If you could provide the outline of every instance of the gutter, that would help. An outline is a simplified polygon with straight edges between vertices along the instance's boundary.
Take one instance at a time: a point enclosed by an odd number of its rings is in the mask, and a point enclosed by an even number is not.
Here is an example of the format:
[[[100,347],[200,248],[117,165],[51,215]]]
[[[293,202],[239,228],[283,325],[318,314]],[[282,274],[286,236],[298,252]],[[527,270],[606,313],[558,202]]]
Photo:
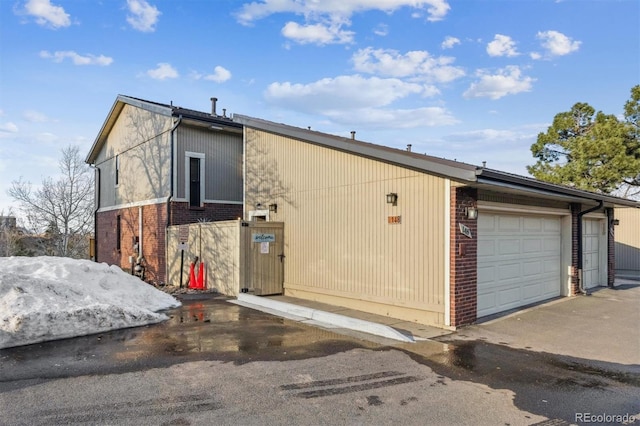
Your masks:
[[[100,169],[93,164],[89,164],[90,167],[94,169],[94,183],[96,190],[95,196],[96,198],[96,204],[95,209],[93,213],[94,219],[94,262],[98,262],[98,246],[97,242],[98,228],[97,223],[98,225],[97,216],[100,205],[101,196],[100,189]]]
[[[583,269],[583,225],[582,220],[583,216],[594,211],[598,210],[602,208],[604,204],[604,200],[598,200],[599,204],[596,206],[580,212],[578,214],[578,227],[577,231],[578,249],[577,257],[578,263],[578,286],[580,293],[586,295],[590,295],[583,286],[583,281],[582,277]]]
[[[182,121],[182,115],[179,115],[178,120],[174,124],[170,130],[170,192],[166,202],[167,210],[167,217],[166,228],[170,227],[171,221],[171,213],[170,204],[174,191],[174,154],[175,150],[174,147],[175,141],[174,136],[174,132],[179,125]]]
[[[168,246],[167,242],[168,236],[168,228],[171,224],[171,202],[174,191],[174,153],[175,151],[174,146],[175,142],[174,135],[175,131],[182,121],[182,115],[178,115],[178,119],[170,129],[170,192],[167,198],[166,205],[167,218],[165,230],[165,241],[164,248],[165,259],[168,259]],[[165,262],[165,282],[169,275],[169,267],[167,262]]]

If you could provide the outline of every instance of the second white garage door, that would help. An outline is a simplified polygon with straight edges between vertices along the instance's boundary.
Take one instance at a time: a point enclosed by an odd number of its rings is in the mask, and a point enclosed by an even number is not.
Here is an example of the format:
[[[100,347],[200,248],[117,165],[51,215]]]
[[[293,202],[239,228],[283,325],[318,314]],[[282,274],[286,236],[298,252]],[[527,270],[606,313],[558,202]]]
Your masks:
[[[482,317],[561,295],[561,218],[553,216],[506,214],[481,211],[478,217],[477,316]]]

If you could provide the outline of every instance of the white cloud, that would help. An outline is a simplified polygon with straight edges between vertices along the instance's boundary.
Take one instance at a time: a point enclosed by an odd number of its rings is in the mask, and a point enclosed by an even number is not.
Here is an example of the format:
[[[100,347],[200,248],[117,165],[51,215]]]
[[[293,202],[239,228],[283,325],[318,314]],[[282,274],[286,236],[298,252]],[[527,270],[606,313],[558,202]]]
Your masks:
[[[331,44],[345,44],[353,42],[354,33],[350,31],[346,31],[341,29],[343,22],[334,22],[328,25],[320,23],[307,25],[303,25],[293,22],[288,22],[283,28],[281,32],[283,36],[300,44],[316,44],[320,45]]]
[[[54,121],[49,118],[49,117],[42,113],[34,110],[28,110],[23,113],[23,115],[24,119],[29,122],[34,123],[41,123]]]
[[[557,31],[549,30],[551,31],[538,32],[536,37],[541,40],[541,44],[549,56],[563,56],[578,50],[582,42],[572,40],[571,38]]]
[[[387,105],[397,100],[413,94],[422,94],[425,90],[422,85],[404,82],[398,79],[383,79],[375,77],[367,78],[357,75],[339,76],[335,78],[325,78],[309,84],[275,83],[270,84],[265,93],[265,98],[271,103],[291,109],[312,113],[325,113],[333,109],[347,110],[356,108],[379,107]]]
[[[23,13],[35,17],[36,23],[42,26],[49,27],[55,29],[63,27],[67,27],[71,25],[70,15],[66,13],[63,7],[51,4],[50,0],[28,0],[25,4]]]
[[[12,122],[7,122],[5,123],[0,123],[0,133],[17,133],[19,129],[17,125]]]
[[[542,58],[542,55],[538,52],[532,52],[528,55],[534,60],[538,60]]]
[[[146,0],[127,0],[127,6],[130,13],[125,20],[136,30],[144,32],[151,32],[155,31],[155,26],[161,13],[156,7],[151,5]]]
[[[355,52],[352,57],[355,70],[371,74],[401,78],[413,77],[427,81],[440,83],[452,81],[465,75],[463,68],[453,66],[454,58],[445,56],[433,57],[426,51],[412,51],[402,54],[395,50],[387,49],[374,49],[370,47]]]
[[[168,63],[159,63],[155,69],[149,70],[145,73],[150,77],[157,80],[161,80],[177,78],[179,77],[179,72]]]
[[[450,36],[447,36],[443,42],[442,41],[441,48],[444,49],[448,49],[452,48],[456,45],[461,43],[461,42],[458,38]]]
[[[334,122],[346,125],[359,125],[370,130],[381,129],[405,129],[423,127],[429,127],[453,125],[459,122],[449,111],[441,107],[424,107],[413,109],[395,109],[365,108],[347,111],[339,110],[328,111],[325,115],[331,118]]]
[[[373,33],[379,36],[387,36],[389,33],[389,29],[388,25],[384,24],[379,24],[374,28]]]
[[[524,137],[529,137],[529,135],[523,136],[523,135],[512,130],[486,129],[480,129],[464,132],[460,132],[451,134],[445,137],[446,140],[454,142],[459,141],[475,141],[479,144],[491,143],[500,142],[498,143],[513,141],[521,139]]]
[[[57,51],[52,53],[47,51],[40,51],[40,57],[47,59],[51,59],[55,62],[60,63],[66,58],[70,58],[74,65],[91,65],[108,66],[113,62],[113,58],[102,55],[97,56],[89,54],[83,56],[73,51]]]
[[[466,98],[487,97],[495,100],[505,96],[530,91],[533,83],[535,79],[522,75],[522,72],[518,66],[508,66],[493,74],[483,70],[479,70],[476,74],[480,79],[476,82],[472,83],[468,90],[462,95]]]
[[[214,74],[206,75],[203,79],[213,81],[218,83],[222,83],[230,79],[232,75],[230,71],[221,66],[216,66],[214,69]]]
[[[239,22],[243,24],[248,24],[276,13],[293,13],[310,18],[326,16],[348,18],[355,13],[373,10],[380,10],[389,13],[403,7],[409,7],[417,11],[426,11],[429,15],[427,19],[431,21],[438,21],[443,19],[449,11],[450,7],[446,0],[325,0],[321,1],[315,0],[259,0],[244,4],[236,16]]]
[[[500,56],[504,56],[511,57],[519,55],[515,46],[516,42],[511,39],[511,37],[505,35],[499,34],[494,35],[494,40],[488,43],[486,50],[489,55],[493,57]]]

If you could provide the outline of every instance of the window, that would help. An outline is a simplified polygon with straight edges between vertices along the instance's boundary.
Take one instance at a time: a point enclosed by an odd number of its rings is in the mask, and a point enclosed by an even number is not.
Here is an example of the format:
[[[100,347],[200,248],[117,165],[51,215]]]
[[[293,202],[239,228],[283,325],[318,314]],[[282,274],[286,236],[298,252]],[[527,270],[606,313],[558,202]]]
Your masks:
[[[185,194],[190,208],[199,208],[203,206],[205,198],[205,156],[203,153],[185,152]]]
[[[200,207],[201,203],[200,194],[201,190],[200,167],[200,159],[192,157],[189,160],[189,174],[190,178],[189,185],[189,205],[192,207]]]
[[[116,227],[116,249],[119,253],[121,250],[121,216],[119,215],[117,216]]]
[[[119,184],[119,179],[120,163],[120,159],[119,155],[116,155],[115,158],[115,186],[118,186]]]

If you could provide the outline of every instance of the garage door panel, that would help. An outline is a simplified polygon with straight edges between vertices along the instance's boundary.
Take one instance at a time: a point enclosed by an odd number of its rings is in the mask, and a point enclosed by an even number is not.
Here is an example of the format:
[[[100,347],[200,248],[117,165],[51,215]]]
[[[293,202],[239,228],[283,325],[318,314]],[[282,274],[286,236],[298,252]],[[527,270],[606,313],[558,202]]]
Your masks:
[[[560,263],[558,260],[554,259],[546,259],[543,263],[544,267],[540,270],[545,272],[543,273],[551,274],[555,276],[559,276],[561,271]]]
[[[543,293],[542,287],[536,284],[529,284],[531,285],[524,286],[523,289],[523,299],[526,300],[530,300],[539,298]]]
[[[507,232],[507,233],[515,231],[520,231],[520,221],[518,217],[502,216],[496,216],[497,227],[497,231],[503,232]]]
[[[521,276],[521,272],[520,263],[513,263],[511,264],[503,264],[498,267],[498,278],[500,281],[504,281],[512,279],[515,280]]]
[[[526,217],[524,218],[523,219],[523,225],[524,231],[531,232],[540,233],[543,229],[543,220],[539,218]]]
[[[536,276],[540,274],[540,273],[544,268],[544,262],[541,260],[533,260],[531,261],[523,262],[523,266],[522,275],[526,277]]]
[[[506,306],[511,307],[518,304],[521,299],[521,288],[505,288],[498,293],[498,302],[501,308]]]
[[[485,213],[481,211],[478,220],[478,317],[488,315],[560,295],[561,275],[560,257],[561,253],[561,220],[557,217],[549,216],[500,213]]]
[[[495,309],[497,305],[495,297],[496,297],[496,293],[494,292],[484,292],[482,293],[478,293],[477,300],[478,306],[482,305],[487,307],[487,309]]]
[[[550,219],[551,218],[546,218],[543,223],[544,223],[544,231],[547,232],[554,234],[559,234],[561,231],[561,221],[556,218]]]
[[[523,240],[523,252],[524,254],[531,253],[536,253],[540,252],[543,245],[543,243],[542,239],[538,238],[527,238]]]
[[[543,240],[543,249],[545,253],[551,253],[555,254],[560,255],[560,244],[561,242],[560,237],[548,237]]]
[[[501,256],[506,255],[520,254],[520,240],[512,239],[510,240],[502,240],[498,241],[498,252],[497,254]]]
[[[482,267],[478,268],[477,279],[478,285],[482,284],[486,284],[488,285],[496,281],[496,268],[493,266]]]
[[[484,241],[482,242],[478,242],[478,257],[482,256],[483,257],[487,257],[494,256],[496,252],[495,247],[496,245],[494,241]]]

